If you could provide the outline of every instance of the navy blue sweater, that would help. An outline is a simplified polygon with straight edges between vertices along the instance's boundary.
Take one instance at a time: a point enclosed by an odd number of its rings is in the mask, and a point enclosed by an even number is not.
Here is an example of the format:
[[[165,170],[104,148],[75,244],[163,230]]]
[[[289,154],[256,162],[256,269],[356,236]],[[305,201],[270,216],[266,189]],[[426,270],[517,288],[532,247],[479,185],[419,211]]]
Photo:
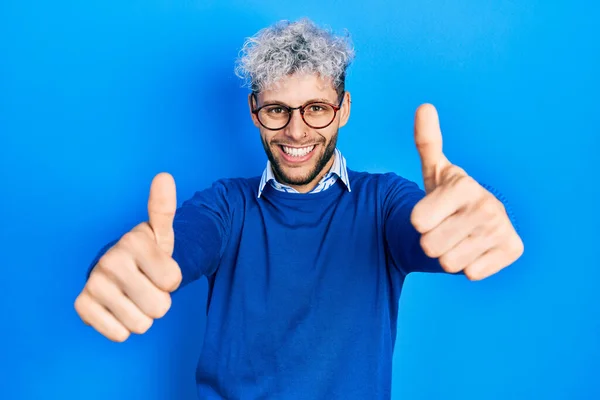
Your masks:
[[[412,271],[442,272],[439,262],[426,256],[419,245],[420,236],[409,222],[412,208],[425,194],[416,184],[395,174],[371,174],[348,170],[353,191],[348,192],[341,180],[325,191],[309,194],[286,193],[267,186],[259,199],[257,193],[260,178],[220,180],[207,189],[198,192],[178,209],[174,220],[175,240],[174,257],[183,272],[183,285],[203,276],[207,277],[209,285],[206,332],[196,374],[198,396],[202,399],[251,399],[266,398],[289,399],[389,399],[391,395],[392,357],[395,342],[399,299],[405,277]]]

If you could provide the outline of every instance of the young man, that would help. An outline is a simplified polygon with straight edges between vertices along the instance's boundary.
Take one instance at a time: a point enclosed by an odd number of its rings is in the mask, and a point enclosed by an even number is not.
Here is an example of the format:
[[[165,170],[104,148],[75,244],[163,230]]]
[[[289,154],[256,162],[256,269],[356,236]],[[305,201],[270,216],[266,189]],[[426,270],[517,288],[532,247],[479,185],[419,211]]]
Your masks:
[[[280,399],[385,399],[390,397],[392,356],[395,340],[399,296],[406,276],[413,271],[460,273],[473,280],[486,278],[519,259],[524,247],[501,201],[444,156],[438,117],[433,106],[426,104],[417,109],[414,128],[415,142],[421,159],[425,190],[394,173],[374,174],[350,170],[336,144],[338,130],[348,122],[351,109],[350,93],[344,89],[345,72],[354,55],[348,43],[304,19],[295,23],[282,22],[264,30],[246,42],[236,71],[247,80],[252,91],[248,99],[251,117],[259,132],[269,161],[261,177],[220,180],[177,207],[174,178],[164,173],[157,175],[151,185],[148,207],[149,219],[105,247],[95,259],[87,283],[74,305],[82,320],[113,341],[125,341],[131,333],[143,333],[171,307],[171,292],[205,275],[209,282],[207,323],[203,349],[197,369],[198,396],[203,399],[275,398]]]

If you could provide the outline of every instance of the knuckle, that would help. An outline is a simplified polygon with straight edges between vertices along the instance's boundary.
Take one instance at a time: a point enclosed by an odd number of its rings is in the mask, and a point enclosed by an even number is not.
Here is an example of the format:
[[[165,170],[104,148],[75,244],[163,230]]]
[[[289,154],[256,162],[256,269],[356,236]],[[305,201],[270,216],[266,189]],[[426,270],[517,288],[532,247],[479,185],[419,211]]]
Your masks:
[[[485,277],[482,272],[481,269],[473,268],[466,268],[464,271],[465,276],[471,281],[479,281],[485,278]]]
[[[87,283],[86,282],[85,290],[87,290],[92,297],[97,298],[103,294],[106,287],[105,282],[104,275],[100,273],[96,273],[90,277]]]
[[[164,292],[159,295],[155,297],[153,305],[150,310],[150,317],[157,319],[162,318],[169,310],[171,308],[172,302],[171,296],[167,293]]]
[[[113,341],[121,343],[126,341],[129,337],[131,332],[126,329],[113,329],[108,334],[108,338]]]
[[[447,256],[444,256],[439,258],[439,262],[443,270],[447,272],[451,272],[453,269],[453,265],[454,265],[451,259]]]
[[[435,248],[432,242],[430,235],[422,235],[420,239],[420,243],[421,247],[426,255],[430,257],[435,257],[436,255]]]
[[[125,247],[129,248],[136,247],[139,243],[141,239],[139,232],[135,231],[129,231],[124,234],[119,241],[119,244]]]
[[[180,268],[177,262],[175,262],[171,257],[171,264],[170,273],[172,281],[171,283],[173,288],[174,289],[175,289],[181,284],[182,278],[182,273]]]
[[[464,270],[464,274],[466,278],[470,281],[476,281],[478,280],[475,274],[472,269],[468,268]]]
[[[505,250],[511,251],[514,245],[514,238],[512,234],[509,230],[509,226],[506,224],[499,224],[492,229],[485,237],[488,247],[494,247],[498,246]]]
[[[121,268],[120,268],[123,263],[123,253],[117,249],[113,248],[103,255],[96,266],[100,271],[104,271],[111,275],[117,274]]]
[[[506,215],[508,218],[507,211],[505,204],[493,195],[490,194],[490,198],[492,198],[498,211],[502,213],[502,215]]]
[[[138,318],[131,324],[132,326],[132,333],[140,334],[144,334],[145,333],[150,329],[153,324],[153,319],[148,317],[143,318],[142,316],[142,318]]]
[[[461,190],[467,191],[469,192],[473,190],[476,184],[476,181],[471,177],[467,175],[459,175],[454,182],[455,186]]]
[[[172,258],[168,258],[170,259],[165,263],[165,269],[163,274],[160,278],[160,282],[158,282],[159,287],[164,290],[171,291],[175,290],[180,284],[182,280],[182,274],[181,270],[176,262]]]
[[[131,269],[134,264],[134,259],[129,249],[121,247],[114,247],[105,254],[98,262],[97,268],[104,272],[109,277],[119,278],[123,278],[126,273],[125,269]]]
[[[494,244],[508,243],[510,249],[511,248],[516,245],[515,240],[515,236],[511,230],[509,224],[501,224],[496,230],[496,234],[494,239]]]
[[[482,202],[481,203],[480,208],[484,215],[488,218],[492,218],[498,215],[500,210],[498,206],[498,201],[494,198],[491,196],[486,196]]]
[[[412,212],[411,211],[410,219],[411,223],[417,231],[423,233],[424,231],[425,220],[424,219],[424,214],[420,211],[422,211],[422,207],[418,204],[416,205],[415,205]]]
[[[88,307],[89,302],[86,298],[84,293],[83,292],[79,294],[75,300],[74,304],[74,308],[79,316],[83,319],[89,306]]]
[[[458,262],[454,256],[450,255],[443,255],[439,260],[440,264],[442,267],[444,271],[451,273],[456,273],[456,272],[460,271],[459,263]]]
[[[523,242],[518,235],[514,234],[512,242],[511,240],[510,251],[511,253],[515,259],[519,258],[524,252],[524,244]]]

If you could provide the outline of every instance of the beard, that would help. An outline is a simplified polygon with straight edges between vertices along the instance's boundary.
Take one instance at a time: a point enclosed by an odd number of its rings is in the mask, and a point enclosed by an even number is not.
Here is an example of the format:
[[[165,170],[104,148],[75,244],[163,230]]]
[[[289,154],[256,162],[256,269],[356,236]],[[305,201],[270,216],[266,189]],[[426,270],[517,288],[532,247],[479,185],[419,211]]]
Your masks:
[[[332,137],[330,141],[327,145],[323,153],[317,161],[314,166],[306,175],[302,176],[293,177],[288,174],[286,174],[281,165],[281,163],[276,160],[270,147],[263,139],[262,141],[264,149],[273,169],[274,174],[280,183],[288,185],[302,186],[311,183],[318,177],[334,155],[337,144],[338,131]]]

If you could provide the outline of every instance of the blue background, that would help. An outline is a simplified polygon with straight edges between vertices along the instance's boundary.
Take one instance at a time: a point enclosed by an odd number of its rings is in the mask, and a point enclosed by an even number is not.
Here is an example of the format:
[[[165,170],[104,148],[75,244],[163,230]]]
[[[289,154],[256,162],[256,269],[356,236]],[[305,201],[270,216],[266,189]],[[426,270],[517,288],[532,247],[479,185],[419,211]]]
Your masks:
[[[80,322],[72,305],[83,285],[86,266],[101,245],[144,220],[149,182],[159,171],[169,171],[177,179],[179,203],[220,177],[260,175],[266,159],[247,112],[246,93],[233,73],[233,62],[245,37],[278,20],[307,16],[338,31],[349,28],[358,54],[348,78],[348,88],[354,96],[351,122],[340,132],[340,146],[353,170],[394,171],[421,184],[420,165],[411,134],[414,111],[421,102],[433,102],[440,114],[447,156],[478,179],[493,185],[507,196],[519,220],[526,250],[521,260],[498,275],[477,283],[455,276],[410,275],[402,295],[398,339],[394,362],[393,399],[600,399],[600,319],[598,241],[599,212],[598,166],[600,39],[597,18],[600,8],[591,1],[484,1],[480,0],[358,1],[180,1],[154,0],[33,1],[1,0],[0,5],[0,214],[1,280],[0,399],[194,399],[194,372],[203,337],[206,282],[195,282],[177,295],[170,313],[143,336],[134,337],[124,344],[111,343]]]

